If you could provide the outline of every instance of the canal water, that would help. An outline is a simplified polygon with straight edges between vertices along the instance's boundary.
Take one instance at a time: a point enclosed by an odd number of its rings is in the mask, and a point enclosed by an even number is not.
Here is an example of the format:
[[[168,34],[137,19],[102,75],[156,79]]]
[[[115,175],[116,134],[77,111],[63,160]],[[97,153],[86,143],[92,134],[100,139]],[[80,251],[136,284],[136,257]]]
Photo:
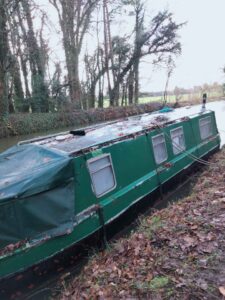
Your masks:
[[[63,288],[62,283],[65,279],[65,284],[68,283],[68,280],[77,275],[88,260],[88,255],[89,251],[87,251],[80,260],[78,264],[72,265],[64,269],[61,274],[55,274],[55,276],[51,276],[43,282],[34,287],[32,290],[33,291],[23,290],[21,299],[30,299],[35,300],[42,299],[46,300],[50,297],[54,298]],[[139,211],[138,215],[141,214],[150,214],[152,210],[159,209],[165,207],[170,203],[175,202],[184,197],[188,195],[191,191],[195,180],[194,178],[198,176],[199,173],[194,173],[190,176],[179,185],[166,194],[163,199],[158,199],[153,207],[144,208],[141,212],[139,209],[134,208],[135,211]],[[207,104],[207,108],[215,111],[218,127],[221,137],[222,144],[225,144],[225,101],[218,101],[211,103]],[[59,132],[60,130],[56,130],[58,131],[53,131],[24,136],[22,137],[13,137],[6,139],[0,139],[0,152],[13,145],[17,143],[18,141],[52,133]],[[118,238],[119,236],[123,236],[127,234],[136,227],[137,222],[131,223],[132,224],[127,226],[129,227],[120,227],[119,233],[115,235],[114,238]],[[180,113],[190,108],[186,107],[174,110],[173,114],[178,117]],[[201,110],[201,105],[196,105],[195,108],[196,113]],[[135,220],[137,216],[135,216],[133,211],[130,215]],[[187,179],[192,177],[192,180]],[[61,130],[65,131],[65,128]],[[121,228],[123,228],[122,232]]]
[[[73,128],[62,128],[61,130],[59,129],[50,130],[45,132],[41,132],[28,135],[11,137],[2,139],[0,139],[0,153],[10,147],[16,144],[20,141],[42,136],[45,135],[53,134],[62,131],[70,130]],[[217,122],[218,128],[221,135],[221,145],[225,145],[225,101],[217,101],[206,104],[206,108],[215,111]],[[189,107],[184,107],[176,109],[170,114],[174,114],[178,119],[181,113],[183,114],[184,111],[188,111]],[[194,106],[194,112],[198,113],[201,109],[201,105],[198,105]],[[191,108],[193,111],[193,106]]]
[[[218,101],[207,103],[206,105],[206,109],[208,109],[214,111],[216,116],[217,125],[221,138],[221,146],[225,144],[225,101],[223,100],[219,101]],[[190,109],[187,107],[183,107],[185,108],[179,108],[175,110],[174,109],[174,114],[176,114],[178,118],[180,113],[179,112]],[[201,112],[201,105],[196,105],[194,106],[195,110],[194,110],[197,114],[200,110]]]

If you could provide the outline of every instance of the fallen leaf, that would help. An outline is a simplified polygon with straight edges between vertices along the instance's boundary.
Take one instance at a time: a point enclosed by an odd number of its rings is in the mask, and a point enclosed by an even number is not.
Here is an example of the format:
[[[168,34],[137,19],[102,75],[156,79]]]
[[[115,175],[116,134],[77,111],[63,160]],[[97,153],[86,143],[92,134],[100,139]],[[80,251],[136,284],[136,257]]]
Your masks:
[[[183,238],[185,242],[189,245],[193,245],[195,243],[195,239],[191,237],[187,236],[186,236]]]
[[[117,245],[116,243],[115,249],[119,252],[117,253],[122,254],[123,253],[125,249],[123,245],[118,243]]]
[[[141,248],[138,246],[137,246],[134,251],[135,252],[135,256],[138,256],[140,252]]]
[[[197,229],[199,227],[196,225],[192,225],[191,228],[193,230]]]
[[[196,209],[193,209],[193,214],[199,216],[203,215],[202,214],[201,212]]]
[[[219,290],[222,295],[225,296],[225,289],[222,285],[220,288],[219,286]]]
[[[202,279],[198,279],[196,282],[199,287],[204,290],[207,290],[208,289],[208,285],[206,281]]]

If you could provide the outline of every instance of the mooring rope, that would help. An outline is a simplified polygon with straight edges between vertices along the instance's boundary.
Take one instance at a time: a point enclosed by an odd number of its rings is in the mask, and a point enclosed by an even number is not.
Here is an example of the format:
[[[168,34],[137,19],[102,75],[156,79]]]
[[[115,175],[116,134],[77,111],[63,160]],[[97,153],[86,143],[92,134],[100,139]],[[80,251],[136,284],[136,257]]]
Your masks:
[[[180,150],[193,160],[198,162],[206,166],[218,165],[217,163],[209,162],[200,158],[196,156],[191,153],[190,153],[181,147],[180,146],[180,145],[173,141],[172,141],[170,136],[165,132],[162,129],[158,124],[155,124],[155,125],[157,128],[158,129],[168,138],[169,142],[171,141],[171,144],[178,148]]]

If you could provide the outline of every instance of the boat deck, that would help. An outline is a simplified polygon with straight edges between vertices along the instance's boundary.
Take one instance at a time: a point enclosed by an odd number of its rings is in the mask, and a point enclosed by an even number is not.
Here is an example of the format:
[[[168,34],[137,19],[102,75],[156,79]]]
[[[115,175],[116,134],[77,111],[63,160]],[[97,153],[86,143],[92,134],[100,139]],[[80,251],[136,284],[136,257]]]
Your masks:
[[[157,125],[163,125],[167,123],[173,122],[177,122],[186,117],[193,117],[200,113],[198,112],[205,113],[208,111],[201,111],[196,112],[196,107],[177,108],[170,112],[164,113],[157,112],[148,114],[144,114],[130,117],[123,119],[111,122],[99,124],[94,126],[83,128],[83,133],[84,135],[76,134],[76,129],[74,134],[70,132],[59,133],[59,134],[50,136],[42,137],[31,140],[21,142],[20,144],[31,143],[55,149],[69,153],[75,153],[88,148],[93,147],[97,145],[102,144],[115,140],[128,136],[132,134],[136,134],[146,129],[153,128]],[[78,130],[81,132],[82,130]]]

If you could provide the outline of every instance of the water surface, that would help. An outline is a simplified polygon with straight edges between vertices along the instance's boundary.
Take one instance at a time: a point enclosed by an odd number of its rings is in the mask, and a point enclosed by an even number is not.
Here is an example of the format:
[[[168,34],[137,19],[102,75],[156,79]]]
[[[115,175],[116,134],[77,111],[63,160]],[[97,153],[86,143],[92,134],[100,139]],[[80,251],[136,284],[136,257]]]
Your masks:
[[[57,133],[57,132],[70,130],[73,128],[69,127],[71,128],[66,128],[50,130],[48,131],[30,134],[28,135],[11,137],[0,139],[0,152],[1,152],[12,146],[16,144],[20,141],[42,136]],[[218,129],[220,133],[221,137],[221,145],[225,145],[225,101],[217,101],[206,104],[206,108],[215,111]],[[188,107],[183,107],[181,108],[175,109],[171,114],[178,117],[179,119],[179,115],[183,115],[186,110],[188,115]],[[196,105],[193,107],[192,105],[191,109],[193,112],[198,113],[201,109],[201,105]]]

